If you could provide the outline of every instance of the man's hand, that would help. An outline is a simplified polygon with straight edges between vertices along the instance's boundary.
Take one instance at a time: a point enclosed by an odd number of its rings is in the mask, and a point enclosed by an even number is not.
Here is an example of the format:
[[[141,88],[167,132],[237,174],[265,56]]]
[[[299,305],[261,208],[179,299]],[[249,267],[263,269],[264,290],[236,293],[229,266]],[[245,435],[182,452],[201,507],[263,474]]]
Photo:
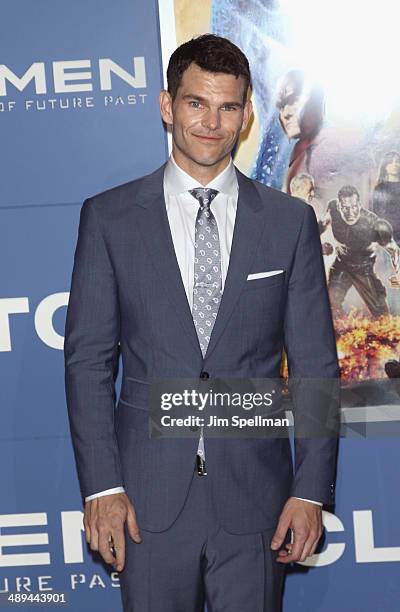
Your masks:
[[[117,571],[122,571],[125,561],[125,548],[124,525],[126,520],[129,535],[136,543],[140,543],[141,539],[136,519],[135,510],[126,493],[114,493],[116,494],[105,495],[86,502],[83,521],[84,525],[86,538],[91,550],[99,552],[106,563],[113,564]],[[112,552],[112,546],[115,551],[115,558]]]
[[[298,561],[303,561],[314,553],[319,540],[323,532],[322,519],[322,511],[321,506],[292,497],[290,497],[283,508],[276,530],[271,543],[271,550],[277,550],[282,544],[289,528],[293,530],[293,543],[286,544],[286,550],[280,550],[276,560],[282,563],[288,563]]]

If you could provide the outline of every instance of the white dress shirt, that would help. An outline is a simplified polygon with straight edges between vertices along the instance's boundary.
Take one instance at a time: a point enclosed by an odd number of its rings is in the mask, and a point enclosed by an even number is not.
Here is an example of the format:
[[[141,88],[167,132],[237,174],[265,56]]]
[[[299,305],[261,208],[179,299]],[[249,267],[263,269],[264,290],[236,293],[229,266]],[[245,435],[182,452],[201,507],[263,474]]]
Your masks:
[[[223,291],[228,267],[237,207],[238,193],[238,183],[235,168],[231,158],[228,166],[207,185],[202,185],[178,166],[171,154],[164,173],[164,194],[168,219],[177,260],[188,301],[191,310],[193,301],[195,238],[195,223],[199,207],[199,203],[188,191],[197,187],[203,187],[215,189],[219,192],[213,200],[212,205],[212,211],[217,222],[220,245],[221,261],[222,287]],[[117,487],[86,497],[86,501],[105,495],[124,491],[124,487]],[[321,505],[321,503],[310,500],[303,500]]]

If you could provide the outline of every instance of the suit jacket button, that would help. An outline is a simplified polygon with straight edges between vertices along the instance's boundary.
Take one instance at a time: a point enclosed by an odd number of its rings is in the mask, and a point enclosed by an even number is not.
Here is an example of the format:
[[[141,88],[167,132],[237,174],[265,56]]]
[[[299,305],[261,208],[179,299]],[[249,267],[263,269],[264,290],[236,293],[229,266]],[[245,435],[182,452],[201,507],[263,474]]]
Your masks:
[[[209,373],[206,371],[202,371],[200,374],[200,379],[208,379],[209,377]]]

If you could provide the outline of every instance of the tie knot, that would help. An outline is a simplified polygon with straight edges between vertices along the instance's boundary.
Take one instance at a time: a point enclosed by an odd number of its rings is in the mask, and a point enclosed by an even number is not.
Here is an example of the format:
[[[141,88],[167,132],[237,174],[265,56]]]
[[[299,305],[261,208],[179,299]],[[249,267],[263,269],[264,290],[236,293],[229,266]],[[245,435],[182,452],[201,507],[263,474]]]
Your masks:
[[[194,198],[198,200],[199,203],[202,208],[209,208],[213,199],[214,199],[219,192],[217,190],[210,188],[202,188],[198,187],[200,188],[195,188],[189,191],[189,192]]]

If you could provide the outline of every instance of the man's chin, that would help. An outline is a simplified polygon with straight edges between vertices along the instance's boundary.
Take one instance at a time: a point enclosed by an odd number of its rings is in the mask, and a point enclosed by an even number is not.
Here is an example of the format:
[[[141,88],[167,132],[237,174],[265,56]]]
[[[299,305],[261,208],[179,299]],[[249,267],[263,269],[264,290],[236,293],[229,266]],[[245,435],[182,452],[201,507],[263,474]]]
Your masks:
[[[221,150],[222,149],[216,150],[215,148],[199,146],[185,147],[181,147],[177,146],[177,148],[184,157],[197,165],[205,167],[211,167],[217,165],[230,156],[231,151],[225,149]]]
[[[218,164],[225,158],[226,158],[226,155],[217,156],[199,155],[197,156],[192,156],[192,161],[193,161],[200,166],[209,167],[210,167],[214,166]]]

